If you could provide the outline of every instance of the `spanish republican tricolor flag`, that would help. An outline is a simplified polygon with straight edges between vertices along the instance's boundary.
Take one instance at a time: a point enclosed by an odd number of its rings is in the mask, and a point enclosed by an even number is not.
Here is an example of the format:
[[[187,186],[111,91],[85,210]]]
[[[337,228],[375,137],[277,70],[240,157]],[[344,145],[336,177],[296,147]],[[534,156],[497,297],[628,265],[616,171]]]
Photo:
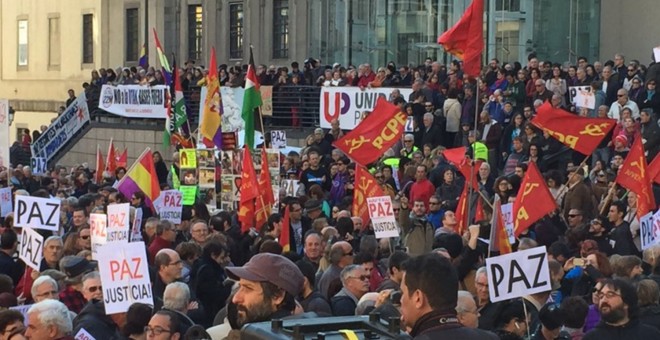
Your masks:
[[[125,175],[117,184],[117,189],[129,198],[136,192],[140,191],[144,193],[146,197],[145,199],[148,206],[153,207],[153,202],[157,199],[160,194],[160,188],[157,175],[154,164],[151,150],[148,147],[138,158]]]

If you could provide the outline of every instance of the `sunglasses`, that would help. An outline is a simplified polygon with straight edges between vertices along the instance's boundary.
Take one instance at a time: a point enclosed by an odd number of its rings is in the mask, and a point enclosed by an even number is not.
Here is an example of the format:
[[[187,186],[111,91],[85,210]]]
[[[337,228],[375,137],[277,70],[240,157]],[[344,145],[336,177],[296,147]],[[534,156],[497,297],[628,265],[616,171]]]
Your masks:
[[[81,239],[86,240],[90,238],[90,236],[80,236]]]
[[[88,289],[90,293],[95,293],[97,290],[100,291],[102,290],[102,286],[91,286],[93,287],[89,287]]]

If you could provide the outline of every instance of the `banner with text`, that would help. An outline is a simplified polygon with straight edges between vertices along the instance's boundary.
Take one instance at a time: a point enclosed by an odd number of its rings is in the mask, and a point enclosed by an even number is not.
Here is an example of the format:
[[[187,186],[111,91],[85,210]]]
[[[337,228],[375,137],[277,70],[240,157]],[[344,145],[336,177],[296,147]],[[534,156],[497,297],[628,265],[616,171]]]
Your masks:
[[[9,129],[9,104],[7,99],[0,99],[0,168],[8,168],[10,164],[10,144]]]
[[[639,219],[640,223],[640,231],[639,229],[642,250],[645,250],[652,246],[656,244],[660,241],[660,210],[654,214],[650,212],[643,216]]]
[[[486,265],[489,284],[490,301],[494,303],[500,301],[551,290],[551,283],[547,255],[545,246],[543,246],[494,257],[490,257],[486,259]]]
[[[135,209],[135,212],[132,226],[131,231],[131,235],[130,242],[136,242],[143,241],[143,239],[141,231],[143,212],[142,214],[142,209]]]
[[[90,122],[90,117],[85,94],[81,92],[73,103],[68,106],[65,110],[31,146],[32,157],[45,157],[47,162],[76,135],[84,126]]]
[[[131,304],[136,302],[153,305],[153,299],[145,246],[144,242],[131,242],[117,245],[113,247],[103,247],[99,249],[98,255],[98,264],[103,290],[103,296],[106,314],[113,314],[126,312]]]
[[[183,205],[183,197],[182,193],[178,190],[168,190],[160,192],[162,193],[154,203],[154,205],[159,214],[160,219],[169,221],[175,224],[180,224],[181,220]]]
[[[61,199],[50,199],[20,195],[16,197],[14,209],[14,227],[29,227],[35,229],[41,229],[55,231],[59,231],[60,211]]]
[[[0,217],[5,217],[9,215],[12,211],[12,195],[11,188],[7,187],[8,188],[0,188]]]
[[[114,243],[127,243],[130,226],[130,203],[124,203],[122,204],[112,204],[107,206],[107,236],[106,241],[107,244]]]
[[[399,237],[399,231],[396,222],[396,218],[393,211],[392,204],[390,196],[380,196],[378,197],[367,197],[367,204],[370,218],[372,222],[373,228],[377,239],[392,237]]]
[[[92,257],[93,259],[98,260],[98,256],[99,251],[107,242],[107,218],[105,214],[90,214],[89,220],[90,224],[91,245]]]
[[[334,118],[339,120],[341,129],[346,130],[352,130],[359,124],[362,119],[365,112],[371,112],[374,108],[379,97],[384,97],[387,101],[394,90],[398,90],[406,101],[412,92],[412,88],[375,88],[362,90],[357,87],[322,87],[320,95],[320,126],[323,128],[331,128],[331,122]]]
[[[131,118],[140,118],[163,119],[167,118],[167,110],[169,95],[169,86],[165,85],[146,86],[138,85],[119,85],[115,86],[106,84],[102,86],[98,107],[108,112],[121,116]]]
[[[19,258],[27,265],[36,271],[40,271],[40,264],[43,257],[43,242],[44,240],[43,236],[28,227],[23,227],[20,241]]]

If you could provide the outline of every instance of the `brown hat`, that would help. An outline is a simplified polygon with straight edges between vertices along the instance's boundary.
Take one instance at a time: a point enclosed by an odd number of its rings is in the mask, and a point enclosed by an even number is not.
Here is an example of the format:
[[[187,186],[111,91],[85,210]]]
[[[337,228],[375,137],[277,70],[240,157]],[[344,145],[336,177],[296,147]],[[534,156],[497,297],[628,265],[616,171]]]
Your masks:
[[[230,278],[235,280],[242,279],[259,282],[270,282],[294,296],[297,296],[301,291],[303,287],[304,278],[302,273],[298,267],[290,260],[283,256],[269,253],[260,253],[251,258],[243,267],[229,267],[225,268]]]

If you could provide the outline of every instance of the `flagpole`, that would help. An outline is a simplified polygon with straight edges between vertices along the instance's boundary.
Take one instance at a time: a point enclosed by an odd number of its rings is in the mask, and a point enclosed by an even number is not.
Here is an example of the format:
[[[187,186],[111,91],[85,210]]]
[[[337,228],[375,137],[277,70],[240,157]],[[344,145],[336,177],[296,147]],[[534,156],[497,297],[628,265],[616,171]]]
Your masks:
[[[263,145],[266,146],[266,139],[265,130],[263,122],[263,120],[262,109],[260,105],[258,108],[258,113],[260,121],[262,136],[262,137],[264,141]],[[272,146],[272,142],[271,140],[271,144]]]
[[[475,176],[474,171],[475,155],[475,151],[473,146],[472,148],[472,158],[470,162],[470,177],[467,182],[468,188],[468,207],[467,211],[468,227],[475,216],[476,218],[476,210],[472,219],[470,218],[472,202],[472,193],[475,188],[472,187],[473,179]],[[478,100],[475,103],[475,117],[474,124],[475,140],[475,144],[477,141],[476,132],[478,128]],[[477,79],[477,84],[475,92],[475,99],[478,99],[478,81]],[[479,192],[480,192],[477,187],[476,189]],[[479,199],[479,197],[476,198]]]

